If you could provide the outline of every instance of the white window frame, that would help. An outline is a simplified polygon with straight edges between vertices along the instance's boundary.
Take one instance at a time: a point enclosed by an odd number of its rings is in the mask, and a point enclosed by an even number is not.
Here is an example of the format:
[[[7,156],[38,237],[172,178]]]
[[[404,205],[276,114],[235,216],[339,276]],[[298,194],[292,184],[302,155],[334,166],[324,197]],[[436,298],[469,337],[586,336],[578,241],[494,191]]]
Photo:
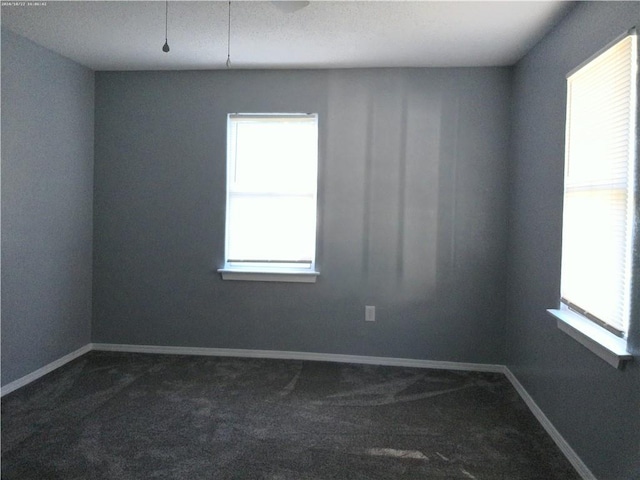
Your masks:
[[[225,228],[225,265],[217,271],[221,273],[223,280],[261,281],[276,282],[315,283],[319,273],[316,268],[317,218],[317,203],[318,141],[319,122],[317,113],[234,113],[227,116],[227,166]],[[313,192],[308,192],[302,195],[306,197],[312,195],[315,208],[313,222],[315,232],[310,261],[281,260],[255,259],[259,261],[249,261],[245,260],[235,261],[229,258],[230,250],[230,204],[229,197],[234,194],[232,190],[233,178],[232,174],[235,169],[236,157],[236,139],[234,135],[235,130],[233,122],[244,120],[271,120],[310,119],[315,119],[316,133],[315,183]],[[282,193],[283,198],[292,194]],[[276,192],[268,195],[279,196]]]
[[[601,324],[597,318],[572,304],[567,300],[562,298],[559,308],[547,310],[557,319],[557,324],[559,328],[611,365],[617,368],[623,368],[625,363],[633,359],[627,348],[628,324],[625,330],[620,332],[606,324]],[[631,36],[632,42],[631,91],[630,95],[631,107],[629,135],[629,151],[628,192],[630,199],[627,209],[627,215],[633,217],[636,207],[637,187],[636,183],[638,154],[637,149],[637,139],[638,79],[638,40],[636,30],[632,29],[575,69],[567,77],[567,150],[564,157],[568,158],[569,146],[569,121],[572,111],[570,83],[570,77],[588,67],[604,53]],[[628,270],[628,288],[631,288],[633,265],[633,243],[629,247]],[[639,239],[633,237],[632,232],[635,222],[631,220],[628,224],[629,232],[628,242],[637,243]],[[629,308],[632,295],[629,290]]]

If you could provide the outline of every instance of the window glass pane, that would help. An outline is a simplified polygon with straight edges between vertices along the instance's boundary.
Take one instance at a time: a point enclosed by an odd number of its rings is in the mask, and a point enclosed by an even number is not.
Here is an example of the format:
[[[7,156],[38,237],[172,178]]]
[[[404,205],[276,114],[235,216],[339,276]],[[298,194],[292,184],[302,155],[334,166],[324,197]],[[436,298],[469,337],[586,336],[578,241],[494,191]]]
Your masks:
[[[624,294],[625,290],[621,281],[620,272],[624,272],[627,258],[624,248],[626,233],[626,212],[627,198],[625,190],[597,190],[576,192],[565,196],[565,221],[563,235],[563,254],[562,259],[563,279],[563,296],[601,320],[617,328],[621,327],[619,320],[625,314],[624,307],[627,303]]]
[[[289,197],[283,196],[241,195],[230,195],[228,234],[229,243],[228,260],[233,261],[302,261],[300,260],[313,261],[315,242],[316,205],[314,196],[299,196]]]
[[[308,192],[314,191],[316,182],[317,144],[315,123],[308,121],[286,121],[278,122],[238,121],[236,128],[235,170],[232,187],[234,191]]]

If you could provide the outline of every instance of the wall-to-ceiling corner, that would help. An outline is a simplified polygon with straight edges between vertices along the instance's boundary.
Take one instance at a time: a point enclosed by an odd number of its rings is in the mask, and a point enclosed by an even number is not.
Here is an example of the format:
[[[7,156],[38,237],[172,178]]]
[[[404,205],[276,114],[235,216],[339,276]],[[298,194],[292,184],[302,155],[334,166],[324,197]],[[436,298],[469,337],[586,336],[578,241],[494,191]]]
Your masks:
[[[2,267],[1,271],[2,307],[2,386],[13,382],[88,344],[90,340],[91,319],[92,225],[94,106],[94,75],[92,71],[2,28],[2,182],[1,189],[2,221]]]
[[[636,2],[585,2],[577,5],[515,68],[514,85],[514,105],[510,194],[507,347],[507,365],[551,422],[595,476],[602,480],[628,480],[640,477],[640,355],[624,371],[616,370],[556,328],[556,322],[544,309],[556,307],[559,300],[566,90],[566,74],[630,28],[640,25],[640,4]],[[634,321],[630,336],[633,343],[640,337],[640,322]]]

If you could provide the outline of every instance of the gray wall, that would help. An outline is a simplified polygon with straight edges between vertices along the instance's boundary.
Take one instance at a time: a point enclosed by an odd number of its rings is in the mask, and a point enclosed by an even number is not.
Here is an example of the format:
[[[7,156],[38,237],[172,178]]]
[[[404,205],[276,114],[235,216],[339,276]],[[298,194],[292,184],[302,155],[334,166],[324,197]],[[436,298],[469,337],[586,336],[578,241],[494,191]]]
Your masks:
[[[93,143],[93,125],[94,77],[92,72],[2,28],[2,188],[1,192],[2,216],[2,385],[15,380],[89,343],[91,323]]]
[[[514,110],[513,153],[511,165],[509,268],[507,357],[508,365],[555,426],[599,479],[624,480],[640,477],[640,359],[638,355],[625,371],[617,371],[556,328],[554,319],[545,313],[545,309],[556,307],[559,299],[566,88],[565,74],[634,25],[640,25],[640,4],[636,2],[589,2],[580,4],[539,44],[517,65],[514,75]],[[638,354],[640,303],[638,303],[630,336]],[[639,299],[640,283],[636,282],[635,297]]]
[[[508,129],[511,71],[503,68],[480,69],[408,69],[292,71],[152,72],[96,72],[96,137],[94,219],[94,279],[93,342],[286,350],[400,357],[467,362],[502,363],[504,342]],[[320,153],[318,263],[321,274],[316,285],[222,281],[215,270],[223,264],[224,247],[226,115],[230,112],[318,112],[320,120]],[[364,305],[377,306],[377,323],[364,323]]]

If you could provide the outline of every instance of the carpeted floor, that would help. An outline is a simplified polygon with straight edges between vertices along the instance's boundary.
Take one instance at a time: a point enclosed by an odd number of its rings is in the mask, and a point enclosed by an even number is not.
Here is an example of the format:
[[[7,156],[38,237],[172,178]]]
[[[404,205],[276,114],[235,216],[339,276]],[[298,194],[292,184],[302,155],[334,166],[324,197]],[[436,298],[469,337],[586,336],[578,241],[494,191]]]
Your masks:
[[[567,480],[580,478],[502,374],[496,374],[297,361],[109,353],[92,352],[2,399],[2,480],[15,479],[260,479],[281,480],[360,479]]]

